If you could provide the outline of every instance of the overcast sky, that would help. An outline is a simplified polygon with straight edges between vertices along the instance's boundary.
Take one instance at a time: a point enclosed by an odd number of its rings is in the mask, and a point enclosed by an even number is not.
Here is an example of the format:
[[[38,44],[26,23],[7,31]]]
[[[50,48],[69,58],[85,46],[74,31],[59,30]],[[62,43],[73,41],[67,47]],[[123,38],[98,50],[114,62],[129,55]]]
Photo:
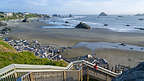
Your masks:
[[[0,0],[0,10],[9,11],[17,11],[30,12],[47,13],[52,14],[56,13],[63,14],[70,14],[68,13],[77,14],[97,14],[101,12],[105,12],[111,14],[129,14],[144,13],[144,0]]]

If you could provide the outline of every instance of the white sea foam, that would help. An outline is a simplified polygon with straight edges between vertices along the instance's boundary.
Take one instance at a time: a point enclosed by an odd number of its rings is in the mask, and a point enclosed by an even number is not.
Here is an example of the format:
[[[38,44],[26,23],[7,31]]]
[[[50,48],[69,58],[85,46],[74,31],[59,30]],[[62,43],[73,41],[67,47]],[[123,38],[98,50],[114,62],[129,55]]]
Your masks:
[[[138,31],[143,32],[142,30],[134,29],[137,28],[144,28],[143,23],[144,25],[144,22],[139,20],[137,20],[141,17],[133,16],[124,16],[121,18],[120,18],[116,16],[99,17],[96,16],[73,16],[75,17],[67,18],[51,18],[45,22],[49,23],[47,24],[53,24],[53,26],[45,26],[42,28],[73,28],[78,24],[81,22],[83,22],[89,25],[93,28],[103,28],[110,29],[114,31],[121,32],[136,32]],[[108,24],[108,26],[104,26],[104,24]],[[65,23],[65,21],[67,21],[70,23]],[[126,26],[126,25],[130,25],[131,26]]]

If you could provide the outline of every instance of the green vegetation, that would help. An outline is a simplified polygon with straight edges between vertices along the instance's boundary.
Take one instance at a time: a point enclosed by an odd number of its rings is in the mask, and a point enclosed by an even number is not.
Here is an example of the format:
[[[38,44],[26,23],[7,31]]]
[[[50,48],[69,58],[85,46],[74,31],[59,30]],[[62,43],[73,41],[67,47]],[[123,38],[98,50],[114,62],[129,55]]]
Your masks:
[[[14,52],[15,54],[16,50],[6,42],[2,41],[0,37],[0,52]]]
[[[38,17],[40,17],[40,15],[34,14],[29,14],[24,16],[27,18]]]
[[[0,45],[3,46],[4,49],[4,47],[9,49],[13,49],[9,44],[1,40],[0,41]],[[2,49],[2,48],[1,47],[1,49]]]
[[[0,51],[0,68],[2,68],[11,64],[26,64],[41,65],[49,65],[62,66],[66,66],[67,64],[66,62],[62,61],[53,61],[46,58],[41,58],[37,57],[31,52],[26,51],[24,52],[16,52],[15,49],[13,49],[10,45],[5,42],[1,40],[0,41],[0,49],[3,49],[1,50]]]
[[[14,19],[22,19],[26,17],[27,18],[39,17],[41,16],[37,14],[33,14],[31,13],[27,15],[25,15],[22,13],[13,13],[13,16],[8,16],[4,17],[3,15],[5,14],[0,14],[0,21],[4,21],[2,20],[6,21]]]
[[[7,20],[18,19],[22,19],[23,17],[24,16],[14,15],[13,16],[3,17],[0,18],[0,20],[9,21]]]

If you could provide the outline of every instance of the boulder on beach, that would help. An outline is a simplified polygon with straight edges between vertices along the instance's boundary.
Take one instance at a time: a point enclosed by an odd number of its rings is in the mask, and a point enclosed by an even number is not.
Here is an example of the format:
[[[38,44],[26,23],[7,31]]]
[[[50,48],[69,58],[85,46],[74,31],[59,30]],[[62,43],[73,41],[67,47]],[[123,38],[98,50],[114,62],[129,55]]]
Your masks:
[[[67,21],[65,21],[65,23],[70,23]]]
[[[118,45],[126,46],[126,44],[122,43],[121,43]]]
[[[108,24],[104,24],[104,26],[108,26]]]
[[[8,23],[0,22],[0,26],[6,26],[7,24]]]
[[[128,24],[126,25],[124,26],[131,26]]]
[[[144,18],[140,18],[137,20],[144,20]]]
[[[117,16],[120,17],[124,17],[122,16]]]
[[[102,12],[98,15],[101,16],[109,16],[104,12]]]
[[[90,29],[92,28],[88,25],[84,23],[80,22],[80,24],[79,24],[74,28],[79,28],[86,29]]]
[[[144,62],[140,63],[139,65],[134,68],[128,70],[124,72],[120,75],[111,81],[144,81]]]
[[[29,22],[27,18],[26,17],[23,21],[22,19],[22,22]]]

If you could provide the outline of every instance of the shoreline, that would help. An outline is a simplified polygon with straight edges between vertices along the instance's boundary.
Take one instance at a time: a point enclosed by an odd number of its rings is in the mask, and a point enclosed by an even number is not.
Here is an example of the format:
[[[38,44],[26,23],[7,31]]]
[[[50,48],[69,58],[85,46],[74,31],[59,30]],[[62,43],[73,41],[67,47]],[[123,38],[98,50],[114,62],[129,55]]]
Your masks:
[[[36,22],[26,23],[18,22],[17,24],[11,23],[7,26],[12,28],[12,33],[11,31],[9,36],[8,34],[8,36],[16,38],[33,39],[39,39],[41,42],[43,44],[47,44],[46,40],[50,40],[51,43],[49,44],[55,44],[67,46],[72,46],[80,42],[109,42],[120,43],[118,42],[129,44],[141,46],[144,46],[144,41],[143,43],[144,38],[143,33],[125,32],[116,32],[109,29],[101,28],[95,28],[91,30],[79,29],[72,29],[62,28],[64,29],[57,28],[51,29],[53,28],[48,28],[44,29],[40,27],[45,26],[49,26],[51,25],[40,22]],[[52,42],[53,40],[57,43]],[[47,39],[45,38],[49,37],[49,39]],[[45,39],[44,40],[40,40],[41,39]],[[18,36],[13,36],[16,35]],[[62,43],[64,44],[59,44]],[[67,44],[70,43],[72,44]],[[68,43],[65,43],[66,42]]]
[[[11,25],[12,30],[8,35],[8,37],[12,37],[15,39],[33,40],[38,40],[41,44],[42,45],[55,45],[59,47],[71,47],[75,45],[80,42],[106,42],[117,43],[132,44],[130,45],[144,46],[144,38],[143,33],[121,32],[115,32],[108,29],[100,28],[96,28],[91,30],[79,29],[42,29],[41,26],[49,26],[49,25],[44,23],[35,21],[36,22],[26,23],[20,23]],[[127,65],[132,67],[136,65],[139,61],[140,62],[144,61],[143,56],[144,58],[144,54],[141,52],[133,51],[129,51],[113,49],[96,49],[94,53],[99,57],[107,60],[113,65],[118,64],[122,64]],[[66,58],[70,58],[74,57],[87,55],[92,53],[89,49],[85,48],[73,48],[68,50],[63,54],[62,55]]]

